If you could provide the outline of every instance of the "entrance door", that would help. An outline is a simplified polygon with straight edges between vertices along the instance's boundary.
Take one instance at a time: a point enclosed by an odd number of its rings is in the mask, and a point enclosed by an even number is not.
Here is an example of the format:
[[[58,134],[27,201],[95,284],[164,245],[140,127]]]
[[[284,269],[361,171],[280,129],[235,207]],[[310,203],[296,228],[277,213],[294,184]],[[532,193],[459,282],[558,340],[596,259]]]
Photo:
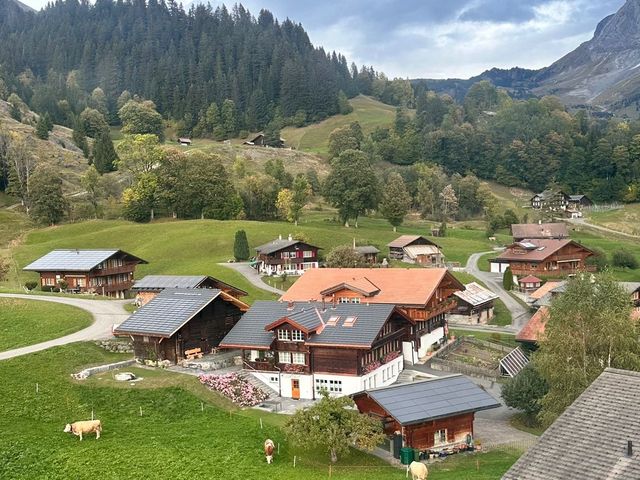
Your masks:
[[[299,380],[295,379],[292,379],[292,399],[300,399],[300,389]]]

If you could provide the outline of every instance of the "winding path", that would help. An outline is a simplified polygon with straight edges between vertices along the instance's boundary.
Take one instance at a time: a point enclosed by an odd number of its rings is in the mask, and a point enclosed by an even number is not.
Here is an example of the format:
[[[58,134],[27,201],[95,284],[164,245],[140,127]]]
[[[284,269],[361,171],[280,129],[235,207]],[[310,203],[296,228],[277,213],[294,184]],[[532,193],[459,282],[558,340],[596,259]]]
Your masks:
[[[245,277],[251,284],[260,289],[279,295],[283,295],[285,292],[277,288],[271,286],[262,281],[261,277],[257,271],[246,262],[237,262],[233,263],[220,263],[218,264],[236,271]]]
[[[0,360],[12,358],[44,350],[56,346],[64,345],[73,342],[106,339],[112,337],[112,325],[123,321],[130,315],[123,307],[129,300],[95,300],[37,295],[15,294],[0,294],[0,297],[45,301],[73,306],[89,312],[95,320],[89,327],[59,338],[11,350],[0,352]]]
[[[562,218],[564,219],[560,219],[569,223],[576,226],[583,226],[587,228],[595,229],[602,233],[609,234],[619,235],[628,238],[636,240],[640,240],[640,236],[631,234],[617,230],[615,230],[596,224],[590,223],[583,218],[571,219]]]
[[[478,266],[478,259],[484,255],[491,253],[496,253],[493,251],[475,253],[470,256],[467,262],[466,271],[470,274],[481,280],[488,288],[498,295],[512,315],[512,323],[510,329],[512,331],[519,331],[524,326],[531,316],[530,312],[505,290],[502,285],[502,276],[498,274],[481,271]]]

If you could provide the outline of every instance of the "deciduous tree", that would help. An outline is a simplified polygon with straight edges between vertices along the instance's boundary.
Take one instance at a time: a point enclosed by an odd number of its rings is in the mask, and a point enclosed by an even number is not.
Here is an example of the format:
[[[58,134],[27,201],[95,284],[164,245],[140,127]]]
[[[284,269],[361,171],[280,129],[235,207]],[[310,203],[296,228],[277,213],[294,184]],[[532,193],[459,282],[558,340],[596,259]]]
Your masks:
[[[326,266],[330,268],[358,268],[369,267],[370,265],[366,260],[364,256],[354,250],[352,246],[337,246],[328,253],[326,259]]]
[[[537,416],[541,409],[541,399],[548,391],[548,384],[530,363],[515,377],[508,380],[503,386],[501,390],[501,395],[507,406],[520,410],[524,415],[526,421],[531,427],[537,423]]]
[[[394,232],[403,221],[411,206],[411,199],[403,179],[399,174],[394,172],[390,174],[383,189],[382,199],[379,208],[380,212],[389,222],[393,227]]]
[[[143,101],[130,100],[117,112],[123,125],[122,132],[126,134],[152,134],[157,136],[159,140],[163,140],[164,136],[164,123],[162,117],[156,110],[155,104],[151,101],[147,100]]]
[[[42,163],[34,170],[30,183],[30,196],[31,208],[28,213],[37,221],[51,225],[57,224],[63,219],[67,205],[62,188],[62,180],[58,172],[50,164]]]

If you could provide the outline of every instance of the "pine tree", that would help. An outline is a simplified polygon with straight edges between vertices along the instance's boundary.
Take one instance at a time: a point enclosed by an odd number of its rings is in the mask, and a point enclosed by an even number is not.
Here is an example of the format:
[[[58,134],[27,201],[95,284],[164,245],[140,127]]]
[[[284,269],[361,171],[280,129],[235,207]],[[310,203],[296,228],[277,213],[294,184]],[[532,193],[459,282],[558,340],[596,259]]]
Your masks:
[[[73,123],[72,139],[75,145],[82,150],[82,152],[85,158],[88,158],[90,153],[89,147],[84,129],[83,124],[80,120],[76,119]]]
[[[503,274],[503,288],[508,291],[512,290],[514,285],[513,275],[510,267],[507,267]]]
[[[249,259],[250,255],[249,246],[245,230],[240,230],[235,233],[234,248],[234,256],[237,261],[245,261]]]
[[[47,123],[44,115],[41,115],[38,120],[36,126],[36,136],[41,139],[46,141],[49,137],[49,131],[47,127]]]
[[[108,130],[103,130],[97,137],[94,143],[92,159],[93,164],[98,172],[102,174],[115,170],[115,162],[119,159],[116,153]]]

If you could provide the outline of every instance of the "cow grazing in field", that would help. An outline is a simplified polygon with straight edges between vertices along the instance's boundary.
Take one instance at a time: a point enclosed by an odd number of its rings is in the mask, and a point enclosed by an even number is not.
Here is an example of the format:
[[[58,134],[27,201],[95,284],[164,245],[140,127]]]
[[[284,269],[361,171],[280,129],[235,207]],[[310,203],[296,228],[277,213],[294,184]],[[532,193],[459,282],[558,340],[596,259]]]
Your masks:
[[[101,420],[90,420],[88,421],[80,421],[69,424],[66,425],[63,431],[66,433],[72,433],[80,438],[80,441],[82,441],[84,435],[91,433],[96,433],[96,439],[99,439],[102,429]]]
[[[264,443],[264,450],[266,458],[267,464],[271,464],[273,460],[273,454],[275,447],[274,443],[271,439],[267,439]]]
[[[409,465],[407,467],[407,472],[411,472],[412,480],[426,480],[428,475],[428,471],[427,466],[423,463],[414,461]]]

